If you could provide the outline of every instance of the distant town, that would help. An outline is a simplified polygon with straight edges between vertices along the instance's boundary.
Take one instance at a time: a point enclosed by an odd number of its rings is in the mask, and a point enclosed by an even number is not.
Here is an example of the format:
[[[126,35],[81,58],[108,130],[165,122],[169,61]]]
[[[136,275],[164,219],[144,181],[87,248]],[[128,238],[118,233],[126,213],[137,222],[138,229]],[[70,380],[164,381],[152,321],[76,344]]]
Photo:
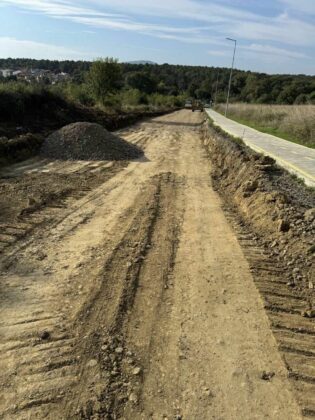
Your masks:
[[[51,84],[53,85],[58,83],[70,81],[71,77],[70,74],[63,72],[54,72],[50,70],[40,69],[27,68],[25,69],[0,69],[0,77],[12,79],[19,81],[23,81],[29,83],[38,83]]]

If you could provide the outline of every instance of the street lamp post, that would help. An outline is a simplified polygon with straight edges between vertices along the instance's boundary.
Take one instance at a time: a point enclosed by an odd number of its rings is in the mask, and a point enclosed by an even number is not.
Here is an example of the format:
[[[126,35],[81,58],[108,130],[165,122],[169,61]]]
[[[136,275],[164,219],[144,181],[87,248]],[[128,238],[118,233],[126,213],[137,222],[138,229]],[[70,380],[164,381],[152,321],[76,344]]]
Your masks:
[[[234,64],[235,56],[237,41],[237,40],[230,38],[225,38],[228,40],[234,42],[234,48],[232,64],[230,74],[228,89],[227,99],[226,103],[225,112],[225,117],[227,116],[229,104],[230,91],[231,87],[232,76]]]

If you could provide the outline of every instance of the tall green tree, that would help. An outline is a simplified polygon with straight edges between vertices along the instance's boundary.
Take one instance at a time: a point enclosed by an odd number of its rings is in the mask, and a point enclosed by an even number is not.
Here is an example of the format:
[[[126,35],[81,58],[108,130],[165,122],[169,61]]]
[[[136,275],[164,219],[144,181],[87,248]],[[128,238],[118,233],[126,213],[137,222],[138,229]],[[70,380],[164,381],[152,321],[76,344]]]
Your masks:
[[[108,57],[103,59],[99,59],[93,62],[90,68],[88,75],[88,80],[93,94],[98,101],[104,102],[107,96],[116,92],[122,87],[122,74],[121,67],[117,59]]]

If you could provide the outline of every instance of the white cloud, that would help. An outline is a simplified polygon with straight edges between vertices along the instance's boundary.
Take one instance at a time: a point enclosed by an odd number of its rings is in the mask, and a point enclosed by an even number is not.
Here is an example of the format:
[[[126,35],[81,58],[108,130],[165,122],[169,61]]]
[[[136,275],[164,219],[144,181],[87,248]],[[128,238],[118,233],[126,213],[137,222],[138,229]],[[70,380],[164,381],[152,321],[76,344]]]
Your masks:
[[[78,16],[82,15],[89,16],[87,15],[96,16],[124,17],[120,14],[105,13],[101,12],[88,8],[75,6],[71,3],[67,1],[61,0],[48,0],[50,1],[42,0],[2,0],[3,4],[18,6],[26,9],[30,9],[35,11],[44,13],[55,17],[60,16],[68,17],[69,16]]]
[[[120,20],[101,17],[92,18],[90,17],[74,16],[76,17],[69,17],[72,21],[90,26],[124,30],[131,31],[151,33],[187,33],[189,34],[198,33],[198,28],[179,28],[171,26],[160,25],[145,23],[137,22],[130,20],[126,19]]]
[[[206,45],[227,46],[227,42],[223,40],[222,37],[216,37],[204,36],[200,35],[192,37],[192,36],[179,35],[175,34],[165,34],[161,33],[156,35],[158,38],[168,40],[172,40],[184,43]]]
[[[290,10],[312,13],[315,8],[315,0],[275,0],[276,5],[286,7],[280,15],[272,17],[267,17],[247,11],[243,9],[224,5],[217,0],[161,0],[81,0],[77,1],[71,0],[1,0],[2,4],[14,6],[44,14],[57,19],[65,19],[86,26],[88,31],[94,28],[106,28],[116,30],[132,31],[138,33],[175,41],[192,44],[226,45],[224,38],[229,35],[236,38],[242,43],[252,42],[252,50],[265,43],[273,43],[277,46],[271,46],[266,51],[273,55],[277,54],[293,58],[302,58],[300,51],[291,51],[286,48],[313,47],[315,36],[315,26],[307,22],[307,16],[304,20],[290,17]],[[152,23],[153,18],[159,17],[159,20],[168,23]],[[186,23],[194,21],[200,22],[201,26],[193,25]],[[177,21],[176,27],[172,21]],[[113,9],[117,13],[112,13]]]
[[[27,40],[22,40],[10,37],[0,37],[0,57],[3,58],[11,57],[12,58],[20,58],[27,57],[41,59],[57,59],[61,60],[66,59],[73,59],[92,58],[91,54],[86,54],[79,51],[74,50],[60,46],[38,42]],[[96,56],[97,54],[93,55]]]
[[[176,27],[173,25],[161,25],[150,23],[136,21],[122,14],[102,12],[90,8],[74,6],[69,2],[64,0],[52,0],[48,1],[42,0],[1,0],[6,4],[20,7],[24,9],[29,9],[40,12],[55,18],[70,20],[74,22],[92,27],[107,28],[119,30],[133,31],[147,34],[164,33],[197,33],[203,28],[187,27]]]
[[[240,46],[241,49],[244,50],[253,52],[269,56],[285,57],[295,59],[308,58],[312,58],[306,55],[307,54],[296,52],[298,51],[293,51],[264,44],[265,45],[259,44],[250,44],[252,45],[244,46]]]
[[[212,50],[208,50],[208,54],[212,56],[214,55],[215,56],[226,57],[231,55],[226,52],[227,51]]]
[[[89,3],[93,3],[103,7],[105,6],[113,8],[117,10],[122,10],[126,13],[138,15],[145,15],[176,18],[182,17],[195,19],[208,22],[221,21],[226,18],[241,19],[256,19],[256,15],[240,8],[236,8],[223,6],[212,0],[208,1],[207,3],[199,1],[193,0],[117,0],[90,0]]]
[[[283,44],[299,46],[313,46],[315,37],[315,26],[309,24],[298,20],[289,18],[285,15],[281,15],[281,16],[271,19],[270,22],[234,22],[234,24],[226,28],[230,34],[240,39],[253,40],[266,40],[283,43]]]
[[[284,9],[282,14],[268,17],[261,15],[249,12],[243,9],[220,4],[218,0],[208,0],[204,2],[193,0],[114,0],[90,0],[90,4],[92,3],[113,8],[118,11],[123,11],[131,15],[137,15],[158,16],[166,18],[172,18],[183,21],[187,19],[210,23],[208,28],[198,28],[202,30],[208,29],[210,33],[214,33],[218,36],[224,37],[232,34],[235,38],[253,41],[268,41],[281,42],[288,45],[313,46],[315,35],[315,26],[307,22],[307,16],[304,20],[291,17]],[[278,0],[278,7],[281,1],[281,3],[292,8],[297,11],[310,13],[315,10],[315,0]],[[199,41],[190,40],[191,44]]]
[[[310,14],[315,15],[315,4],[314,0],[278,0],[282,3],[289,9],[291,9],[295,11],[302,12]]]

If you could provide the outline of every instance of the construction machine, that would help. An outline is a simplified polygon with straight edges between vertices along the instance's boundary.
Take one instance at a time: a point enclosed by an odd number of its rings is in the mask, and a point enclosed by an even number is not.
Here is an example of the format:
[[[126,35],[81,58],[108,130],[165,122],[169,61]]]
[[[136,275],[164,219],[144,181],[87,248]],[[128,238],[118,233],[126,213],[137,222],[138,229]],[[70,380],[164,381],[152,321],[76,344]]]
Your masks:
[[[193,100],[192,105],[192,112],[196,111],[197,110],[201,111],[201,113],[204,109],[204,107],[202,101],[198,100]]]

